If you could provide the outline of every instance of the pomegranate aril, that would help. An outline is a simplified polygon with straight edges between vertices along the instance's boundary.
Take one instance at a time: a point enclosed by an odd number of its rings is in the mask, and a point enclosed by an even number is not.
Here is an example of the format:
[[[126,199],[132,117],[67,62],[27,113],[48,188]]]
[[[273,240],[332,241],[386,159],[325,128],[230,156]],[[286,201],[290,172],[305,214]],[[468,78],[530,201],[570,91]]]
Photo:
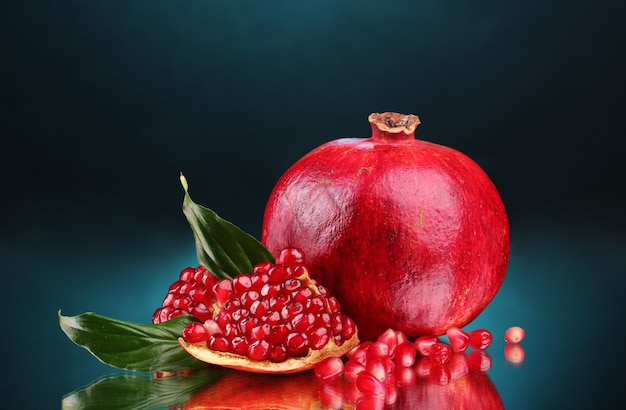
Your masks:
[[[288,278],[289,274],[286,268],[280,265],[275,265],[269,270],[268,274],[270,278],[270,280],[274,282],[281,283],[286,279]]]
[[[387,376],[387,368],[385,362],[382,358],[373,358],[375,359],[368,360],[365,367],[367,372],[378,379],[379,381],[384,382]]]
[[[392,329],[388,329],[380,335],[377,339],[378,342],[382,342],[388,346],[388,356],[394,356],[395,350],[398,344],[397,333]]]
[[[340,309],[340,305],[338,301],[334,296],[329,296],[331,297],[327,297],[327,301],[329,306],[330,311],[334,314],[339,313]]]
[[[438,342],[437,337],[433,336],[420,336],[414,342],[416,350],[420,355],[425,356],[430,356],[430,350],[433,345]]]
[[[225,325],[232,322],[232,315],[230,312],[226,311],[222,311],[218,313],[218,314],[214,319],[215,321],[221,329],[224,329]]]
[[[259,340],[264,340],[268,338],[268,337],[271,333],[271,328],[270,324],[266,323],[261,324],[254,327],[250,330],[249,335],[250,340],[254,341]]]
[[[249,346],[248,340],[243,336],[235,336],[231,341],[232,352],[238,354],[243,355],[247,355],[248,350]]]
[[[189,308],[192,302],[192,300],[189,296],[183,295],[180,296],[176,298],[175,298],[172,304],[173,307],[187,311],[189,311]]]
[[[384,399],[386,395],[386,388],[383,383],[374,376],[366,371],[364,371],[357,375],[354,381],[355,386],[358,391],[367,396],[380,398]]]
[[[289,294],[280,292],[270,298],[269,303],[273,310],[279,311],[290,302],[291,302],[291,297]]]
[[[202,321],[204,321],[208,320],[212,318],[212,314],[205,304],[200,302],[194,302],[190,307],[190,313]]]
[[[229,300],[225,301],[222,307],[222,311],[229,312],[233,312],[241,308],[241,302],[237,299],[227,299]]]
[[[345,315],[341,314],[342,316],[342,328],[341,333],[340,335],[343,340],[347,340],[351,338],[356,332],[356,325],[352,319]]]
[[[522,328],[518,326],[514,326],[507,329],[504,334],[504,340],[508,343],[520,343],[525,337],[525,330]]]
[[[220,306],[224,304],[228,299],[232,298],[233,294],[232,281],[229,279],[222,279],[212,286],[212,292],[216,299],[216,301]]]
[[[252,287],[252,282],[250,274],[241,274],[232,279],[232,287],[234,295],[239,298]]]
[[[389,357],[389,349],[388,345],[380,341],[376,341],[369,345],[367,349],[367,360],[375,358],[385,358]]]
[[[228,339],[232,339],[235,337],[240,335],[240,330],[238,324],[235,322],[229,322],[231,323],[226,323],[223,329],[224,333],[223,333]]]
[[[290,333],[286,339],[286,347],[287,351],[290,356],[295,356],[300,355],[308,350],[309,346],[308,339],[306,335],[302,333]]]
[[[345,363],[343,371],[345,378],[350,381],[354,381],[359,373],[367,370],[364,364],[359,362],[355,360],[349,360]]]
[[[307,333],[309,340],[309,347],[314,350],[318,350],[322,348],[327,344],[330,339],[330,332],[328,328],[324,327],[318,327],[313,330]]]
[[[207,345],[210,349],[225,352],[229,351],[231,347],[229,340],[222,334],[213,334],[208,338]]]
[[[316,319],[312,313],[300,313],[294,317],[291,321],[292,328],[295,330],[303,333],[309,331],[315,323]]]
[[[286,341],[287,337],[291,332],[291,327],[287,324],[276,324],[271,327],[269,338],[271,342],[276,343],[283,343]]]
[[[179,280],[183,282],[186,282],[193,278],[195,272],[195,268],[191,267],[186,267],[181,271],[179,276]]]
[[[269,280],[269,276],[267,273],[261,272],[256,272],[251,275],[251,290],[254,290],[260,293],[260,292],[262,288]]]
[[[327,307],[326,301],[323,297],[315,295],[308,298],[303,301],[307,311],[317,314],[321,313],[326,311]],[[300,296],[299,293],[296,297]],[[300,298],[295,300],[302,299]]]
[[[252,290],[248,290],[241,295],[240,300],[243,307],[249,308],[255,301],[259,299],[260,295],[259,292]]]
[[[492,342],[493,338],[491,332],[485,329],[477,329],[469,332],[469,344],[472,348],[480,350],[484,350],[488,348]]]
[[[189,343],[196,343],[205,342],[209,338],[209,334],[207,330],[202,323],[198,322],[190,322],[184,329],[182,333],[182,337]]]
[[[411,341],[406,341],[397,346],[394,357],[395,362],[398,366],[405,367],[410,367],[414,365],[416,358],[416,350],[414,345]]]
[[[398,386],[394,374],[390,374],[385,384],[387,390],[386,391],[385,403],[388,405],[392,405],[397,401],[398,395]]]
[[[169,311],[168,315],[166,320],[170,320],[183,315],[189,313],[184,310],[179,308],[173,308],[173,309]]]
[[[222,330],[217,323],[213,320],[209,319],[210,320],[206,320],[203,324],[205,328],[206,328],[209,335],[209,336],[215,334],[222,333]]]
[[[284,345],[280,343],[276,343],[271,346],[270,349],[268,357],[269,360],[275,362],[281,362],[285,360],[289,357],[289,355]]]
[[[258,318],[262,317],[263,316],[268,312],[269,306],[269,302],[265,300],[256,300],[250,305],[249,309],[249,313],[254,316]]]
[[[270,298],[276,295],[280,292],[281,288],[281,284],[274,282],[266,282],[262,287],[260,293],[264,298]]]
[[[263,339],[259,339],[251,343],[248,348],[248,357],[251,359],[260,361],[268,358],[269,354],[269,343]]]
[[[442,342],[437,342],[431,346],[429,354],[429,358],[436,364],[443,364],[447,363],[450,359],[452,352],[450,345]]]
[[[276,260],[276,264],[285,265],[289,266],[304,263],[304,253],[298,248],[289,247],[281,250]]]
[[[342,375],[344,366],[343,361],[338,357],[328,357],[315,365],[314,370],[314,374],[319,380],[328,382],[336,379]]]
[[[302,313],[306,308],[299,302],[291,302],[285,306],[281,310],[281,317],[285,320],[291,320],[296,316]]]
[[[286,280],[282,283],[282,287],[285,292],[291,293],[302,288],[302,282],[298,279],[294,278],[291,278]]]
[[[468,348],[469,344],[469,334],[461,329],[457,327],[451,327],[445,332],[448,338],[453,352],[457,353],[464,352]]]
[[[257,263],[253,268],[253,274],[268,274],[270,270],[274,265],[274,264],[268,261],[264,261],[264,262]]]

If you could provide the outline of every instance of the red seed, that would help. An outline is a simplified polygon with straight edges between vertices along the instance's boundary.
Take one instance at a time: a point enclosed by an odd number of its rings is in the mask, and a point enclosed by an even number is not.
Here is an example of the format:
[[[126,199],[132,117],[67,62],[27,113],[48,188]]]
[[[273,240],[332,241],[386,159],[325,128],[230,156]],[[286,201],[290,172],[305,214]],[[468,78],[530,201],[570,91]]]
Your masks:
[[[429,356],[432,345],[438,342],[437,337],[433,336],[421,336],[416,339],[414,343],[416,350],[420,355],[425,356]]]
[[[342,360],[338,357],[328,357],[315,365],[314,369],[314,373],[317,378],[322,381],[331,381],[336,379],[343,374],[344,365]]]
[[[367,371],[365,365],[355,360],[349,360],[345,363],[343,371],[345,378],[350,381],[354,381],[357,375],[363,371]]]
[[[282,249],[276,259],[276,264],[291,266],[304,263],[304,253],[300,249],[292,247],[287,247],[289,248]]]
[[[469,343],[470,347],[475,348],[473,349],[483,350],[487,349],[492,342],[493,338],[491,332],[485,329],[477,329],[469,332]]]
[[[319,327],[319,326],[312,331],[307,333],[309,340],[309,347],[314,350],[318,350],[325,346],[328,342],[330,338],[330,330],[326,327]]]
[[[369,360],[373,358],[385,358],[389,357],[389,346],[383,342],[377,341],[369,345],[367,349],[367,359]]]
[[[416,351],[414,343],[407,341],[402,343],[396,348],[395,355],[394,359],[397,366],[404,367],[410,367],[414,365],[416,358]]]
[[[431,361],[429,357],[422,357],[418,358],[414,367],[415,373],[416,371],[417,376],[422,377],[429,377],[430,371],[433,366],[433,364],[432,359]]]
[[[208,338],[207,344],[210,349],[225,352],[230,350],[230,343],[224,335],[220,334],[213,334]]]
[[[383,383],[371,374],[366,371],[358,374],[355,379],[354,383],[357,390],[367,396],[375,397],[379,398],[384,399],[386,395],[386,389]]]
[[[269,355],[269,344],[266,340],[260,339],[256,340],[249,345],[248,352],[248,356],[250,359],[262,361],[267,359]]]
[[[292,333],[287,336],[286,343],[286,347],[287,351],[290,356],[294,356],[299,355],[307,351],[309,347],[308,339],[306,335],[302,333]]]
[[[366,364],[366,371],[378,379],[379,381],[384,382],[387,376],[387,370],[385,362],[382,358],[374,358],[369,360]]]
[[[395,350],[398,344],[398,340],[396,332],[392,329],[388,329],[384,332],[378,336],[377,341],[384,343],[388,346],[388,356],[393,357],[395,352]]]
[[[198,322],[190,322],[184,329],[182,333],[183,338],[190,343],[198,343],[206,341],[209,337],[209,333],[202,323]]]
[[[518,326],[514,326],[509,328],[505,331],[504,338],[507,343],[520,343],[525,337],[525,330],[522,328]]]
[[[277,362],[281,362],[286,360],[289,356],[287,351],[285,347],[282,343],[276,343],[278,344],[273,344],[270,348],[270,350],[268,358],[270,361]]]
[[[453,352],[457,353],[464,352],[468,348],[469,344],[469,334],[461,329],[457,327],[450,327],[446,332]]]

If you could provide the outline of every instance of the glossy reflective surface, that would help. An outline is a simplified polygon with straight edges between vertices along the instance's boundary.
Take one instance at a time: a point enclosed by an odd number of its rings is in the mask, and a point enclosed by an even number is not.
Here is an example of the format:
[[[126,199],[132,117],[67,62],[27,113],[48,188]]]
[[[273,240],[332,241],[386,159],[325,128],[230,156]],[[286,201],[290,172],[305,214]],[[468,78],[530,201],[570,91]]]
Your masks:
[[[488,328],[494,333],[494,341],[487,351],[493,362],[487,373],[506,409],[549,408],[623,404],[623,397],[618,388],[625,367],[617,336],[619,329],[618,312],[624,312],[622,294],[624,283],[621,267],[623,242],[609,236],[599,238],[580,232],[565,236],[527,225],[515,231],[511,264],[505,283],[493,302],[467,329]],[[105,260],[86,250],[71,260],[58,254],[40,254],[47,262],[45,271],[27,262],[33,255],[21,249],[3,256],[13,274],[5,283],[12,289],[28,290],[29,296],[38,298],[36,304],[26,303],[23,298],[11,299],[12,303],[19,301],[29,309],[23,320],[12,322],[11,333],[23,336],[18,344],[12,343],[5,360],[14,380],[21,380],[9,396],[9,403],[31,407],[55,407],[61,402],[62,397],[103,377],[119,372],[100,363],[87,352],[71,343],[56,324],[56,310],[61,309],[68,315],[90,310],[122,319],[149,322],[153,308],[158,305],[171,278],[194,258],[191,239],[182,237],[174,241],[182,244],[177,252],[164,244],[170,242],[171,236],[166,242],[149,241],[150,248],[137,249],[132,256],[120,249],[113,250]],[[524,361],[517,365],[507,361],[503,333],[511,325],[524,326],[527,338],[522,342]],[[184,394],[194,387],[183,383],[181,389]],[[513,357],[519,357],[520,351],[507,353]],[[28,393],[34,388],[38,390],[37,396]]]
[[[624,2],[555,1],[493,2],[422,2],[400,0],[381,7],[380,1],[268,1],[254,7],[247,1],[173,3],[161,1],[35,1],[6,3],[0,12],[3,53],[0,117],[2,194],[0,205],[0,304],[2,315],[3,408],[58,408],[63,396],[116,371],[69,342],[57,324],[57,311],[72,315],[88,311],[126,320],[147,322],[181,268],[197,263],[193,239],[181,211],[182,193],[177,176],[184,171],[195,199],[258,237],[266,198],[281,173],[308,150],[334,138],[369,135],[368,114],[391,110],[421,116],[417,137],[461,150],[479,163],[498,186],[511,218],[512,246],[509,273],[493,303],[468,327],[486,327],[495,333],[489,377],[507,409],[625,408],[623,334],[626,280],[624,133],[625,57]],[[526,328],[525,361],[516,367],[504,359],[503,331],[513,324]]]

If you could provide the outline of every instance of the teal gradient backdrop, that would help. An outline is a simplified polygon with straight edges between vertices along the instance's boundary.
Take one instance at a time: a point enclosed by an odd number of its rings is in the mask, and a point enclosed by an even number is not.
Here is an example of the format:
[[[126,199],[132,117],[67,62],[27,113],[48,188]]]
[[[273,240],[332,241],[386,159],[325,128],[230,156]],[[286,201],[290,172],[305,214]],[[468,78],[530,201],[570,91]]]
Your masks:
[[[56,408],[63,395],[114,371],[71,343],[58,327],[56,311],[71,315],[89,311],[146,324],[180,269],[197,263],[192,235],[181,210],[183,192],[177,177],[184,171],[194,199],[259,238],[265,200],[282,171],[308,151],[333,138],[370,135],[366,116],[375,111],[395,111],[420,115],[419,138],[454,147],[474,158],[494,180],[511,215],[512,257],[507,279],[495,300],[470,327],[488,327],[500,336],[506,327],[517,324],[527,328],[526,361],[515,368],[503,360],[501,339],[490,349],[495,362],[490,374],[508,409],[613,408],[625,405],[622,395],[624,361],[617,335],[623,323],[626,249],[623,186],[626,33],[624,28],[625,4],[615,1],[436,2],[428,1],[279,1],[253,2],[69,1],[57,2],[27,1],[0,6],[2,48],[0,114],[2,192],[0,219],[0,253],[5,336],[2,341],[7,378],[4,405],[27,408]]]

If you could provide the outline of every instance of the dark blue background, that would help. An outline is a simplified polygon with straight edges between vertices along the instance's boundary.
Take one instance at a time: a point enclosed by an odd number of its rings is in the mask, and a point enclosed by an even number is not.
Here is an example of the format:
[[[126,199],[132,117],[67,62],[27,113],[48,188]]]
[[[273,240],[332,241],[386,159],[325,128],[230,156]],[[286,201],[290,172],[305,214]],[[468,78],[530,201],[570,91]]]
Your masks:
[[[193,198],[258,237],[265,202],[274,183],[289,165],[317,145],[342,136],[369,136],[368,114],[389,110],[420,115],[417,137],[457,148],[474,158],[494,180],[509,211],[512,229],[512,258],[508,277],[495,301],[471,327],[485,326],[498,335],[515,323],[528,329],[527,360],[521,368],[508,366],[494,345],[492,377],[508,408],[549,408],[622,403],[624,359],[617,334],[623,324],[626,246],[623,186],[626,33],[624,3],[615,0],[489,1],[266,1],[262,2],[66,1],[49,2],[23,1],[1,6],[0,166],[3,196],[0,215],[0,256],[2,263],[3,363],[11,384],[3,403],[41,408],[57,406],[62,395],[112,371],[69,342],[56,324],[57,309],[71,315],[89,311],[145,323],[182,267],[197,264],[192,235],[181,212],[182,192],[178,179],[181,170],[187,176]]]

